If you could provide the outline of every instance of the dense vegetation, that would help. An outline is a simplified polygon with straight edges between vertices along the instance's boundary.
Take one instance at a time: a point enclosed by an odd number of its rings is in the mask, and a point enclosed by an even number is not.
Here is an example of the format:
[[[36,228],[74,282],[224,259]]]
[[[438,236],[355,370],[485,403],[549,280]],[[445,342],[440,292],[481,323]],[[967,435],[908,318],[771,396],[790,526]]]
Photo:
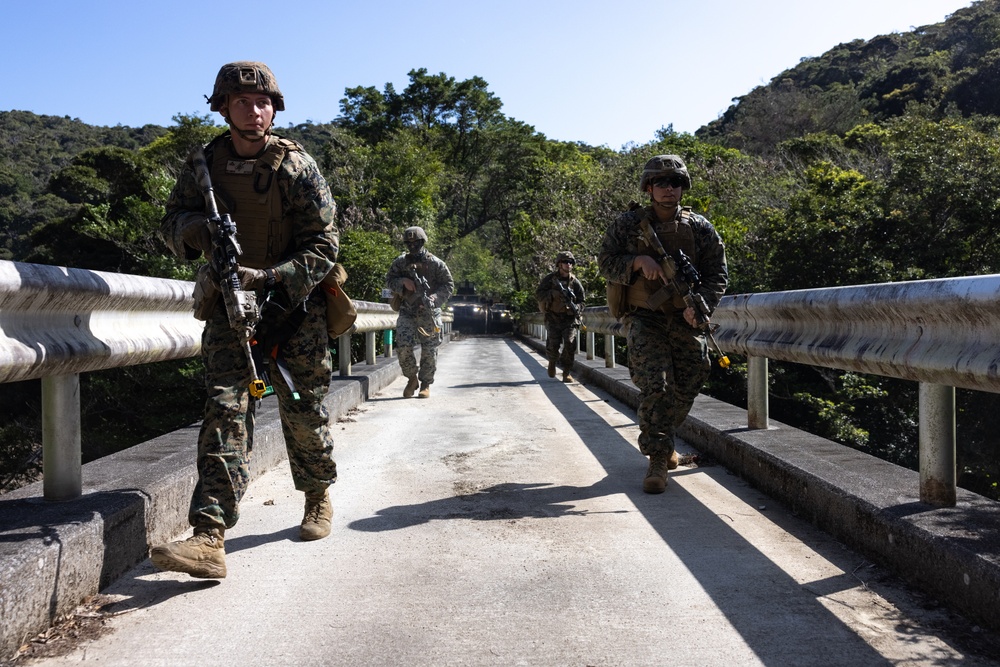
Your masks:
[[[346,90],[336,122],[279,127],[278,133],[299,140],[318,159],[338,203],[343,262],[350,274],[349,291],[356,298],[376,300],[403,227],[420,224],[429,232],[431,250],[447,259],[457,280],[470,280],[485,294],[523,311],[534,310],[532,291],[559,249],[573,250],[591,303],[603,304],[604,290],[593,257],[608,221],[638,197],[638,174],[649,155],[670,152],[685,156],[695,182],[685,201],[710,218],[726,240],[733,282],[729,293],[807,288],[1000,272],[1000,20],[1000,0],[982,0],[938,25],[838,46],[820,57],[809,59],[741,98],[721,118],[689,136],[664,127],[649,142],[620,150],[554,141],[502,113],[502,103],[478,76],[464,81],[416,68],[404,90],[360,86]],[[154,233],[173,177],[189,147],[221,131],[212,117],[176,116],[172,128],[93,128],[74,120],[0,111],[0,256],[8,259],[189,279],[193,267],[171,259]],[[773,417],[907,466],[917,465],[916,387],[913,383],[790,364],[772,364],[771,408]],[[86,410],[85,445],[89,459],[197,417],[201,396],[198,361],[85,376],[83,392],[94,408]],[[996,498],[999,451],[992,415],[999,415],[996,395],[962,391],[958,393],[961,484]],[[35,474],[31,462],[38,443],[38,405],[18,398],[24,387],[0,387],[6,412],[0,456],[14,477]],[[708,392],[735,403],[745,403],[745,364],[712,377]],[[166,412],[144,396],[172,396]]]

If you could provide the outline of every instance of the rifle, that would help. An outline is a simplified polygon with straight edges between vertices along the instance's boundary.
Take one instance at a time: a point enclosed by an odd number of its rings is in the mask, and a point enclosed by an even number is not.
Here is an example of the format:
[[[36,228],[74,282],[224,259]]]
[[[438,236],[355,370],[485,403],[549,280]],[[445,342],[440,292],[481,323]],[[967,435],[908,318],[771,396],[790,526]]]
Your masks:
[[[581,314],[580,312],[581,306],[575,302],[575,298],[573,292],[569,289],[568,285],[564,284],[558,277],[554,277],[553,281],[557,286],[563,297],[563,299],[573,315],[575,319],[579,319]]]
[[[416,268],[416,264],[410,265],[410,277],[413,281],[421,298],[421,305],[431,317],[435,334],[440,333],[440,328],[433,319],[433,311],[434,307],[430,299],[430,288],[426,277],[420,275]],[[419,326],[418,331],[424,336],[431,335],[424,329]]]
[[[718,327],[710,322],[710,310],[702,295],[695,290],[701,285],[700,276],[690,260],[682,250],[678,249],[673,256],[667,254],[661,242],[647,219],[643,218],[640,223],[641,230],[649,246],[653,248],[658,255],[654,258],[660,266],[664,274],[663,282],[666,287],[650,297],[650,304],[654,309],[659,308],[667,298],[671,298],[671,288],[681,295],[686,306],[693,309],[698,329],[705,333],[711,347],[718,354],[720,367],[728,368],[730,361],[718,344],[714,337],[714,330]]]
[[[261,316],[254,292],[243,290],[238,273],[238,258],[243,252],[236,238],[236,225],[228,213],[220,216],[216,202],[206,159],[201,146],[197,146],[190,152],[197,183],[204,195],[208,217],[208,226],[212,240],[211,266],[218,276],[220,286],[230,325],[236,331],[247,360],[251,377],[248,390],[253,398],[258,399],[274,391],[258,374],[256,356],[251,346],[257,344],[253,337]]]

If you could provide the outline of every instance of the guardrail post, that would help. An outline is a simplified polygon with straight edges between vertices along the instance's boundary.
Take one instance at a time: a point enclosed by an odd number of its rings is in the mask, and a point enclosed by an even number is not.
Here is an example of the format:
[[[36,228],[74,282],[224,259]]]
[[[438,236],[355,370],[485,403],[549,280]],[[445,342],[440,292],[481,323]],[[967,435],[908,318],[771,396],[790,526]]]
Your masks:
[[[758,430],[767,430],[769,425],[768,358],[764,357],[756,357],[750,356],[748,360],[748,428]]]
[[[922,502],[942,507],[955,506],[957,495],[955,403],[955,388],[949,386],[925,383],[919,383],[919,460],[920,498]]]
[[[594,332],[588,330],[586,333],[587,341],[587,360],[593,360],[595,356],[594,353],[595,340],[595,336]]]
[[[351,335],[349,332],[340,335],[338,338],[338,343],[339,373],[341,377],[346,377],[351,375]]]
[[[394,334],[394,330],[388,329],[383,332],[384,354],[385,358],[390,358],[393,356]]]
[[[365,333],[366,347],[366,365],[374,365],[376,361],[376,341],[375,336],[376,332],[373,331]]]
[[[604,338],[605,346],[605,364],[606,368],[615,368],[615,336],[606,333]]]
[[[43,377],[41,381],[42,400],[43,482],[43,497],[49,501],[58,501],[76,498],[82,494],[82,455],[80,413],[79,374]]]

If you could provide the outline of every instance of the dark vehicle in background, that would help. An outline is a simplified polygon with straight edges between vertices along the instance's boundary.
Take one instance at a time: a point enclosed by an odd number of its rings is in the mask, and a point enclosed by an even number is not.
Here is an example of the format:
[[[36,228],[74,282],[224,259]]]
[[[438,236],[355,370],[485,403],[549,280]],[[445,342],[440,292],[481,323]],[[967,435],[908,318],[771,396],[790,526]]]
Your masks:
[[[452,327],[454,331],[469,334],[483,334],[506,333],[513,331],[513,317],[511,311],[502,303],[492,303],[489,299],[478,294],[476,287],[466,280],[457,286],[455,292],[449,300],[447,306],[453,316],[453,322]]]
[[[480,334],[487,333],[487,324],[489,317],[489,309],[488,304],[484,303],[478,294],[474,285],[467,281],[456,287],[455,292],[449,300],[447,306],[453,315],[452,329],[457,332],[473,334]]]
[[[513,314],[504,303],[494,303],[489,308],[489,316],[487,324],[488,333],[509,333],[513,331],[514,324],[513,319]]]

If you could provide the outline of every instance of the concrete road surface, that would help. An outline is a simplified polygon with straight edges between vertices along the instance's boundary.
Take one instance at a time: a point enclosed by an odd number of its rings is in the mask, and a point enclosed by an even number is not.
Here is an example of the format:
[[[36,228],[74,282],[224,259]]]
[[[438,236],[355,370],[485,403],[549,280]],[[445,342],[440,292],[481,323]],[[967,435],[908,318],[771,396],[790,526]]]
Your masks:
[[[666,494],[649,496],[640,491],[647,460],[637,452],[635,414],[598,391],[548,378],[541,358],[511,339],[465,338],[443,347],[430,400],[402,399],[403,378],[335,426],[339,481],[332,490],[335,513],[332,536],[309,544],[297,539],[304,497],[293,490],[288,469],[280,466],[252,485],[241,506],[242,520],[226,535],[228,578],[214,583],[156,571],[148,561],[104,592],[105,634],[81,642],[70,654],[29,664],[168,665],[671,665],[863,666],[868,665],[994,665],[978,648],[979,630],[934,605],[715,465],[686,465],[671,474]]]

